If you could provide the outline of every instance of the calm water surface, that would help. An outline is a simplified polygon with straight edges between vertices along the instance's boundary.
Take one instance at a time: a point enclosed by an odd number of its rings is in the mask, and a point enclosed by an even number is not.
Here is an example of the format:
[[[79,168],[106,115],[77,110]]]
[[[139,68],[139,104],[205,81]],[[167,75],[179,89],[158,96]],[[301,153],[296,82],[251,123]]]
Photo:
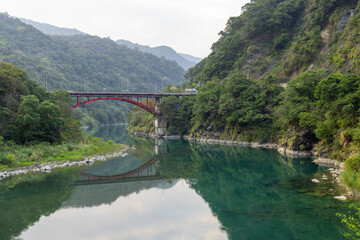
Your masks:
[[[345,212],[348,204],[334,200],[332,194],[330,180],[315,184],[310,181],[315,177],[319,179],[327,170],[314,164],[308,159],[287,158],[272,150],[243,148],[232,146],[206,145],[191,143],[183,141],[157,141],[141,138],[129,137],[124,126],[96,128],[87,130],[88,134],[135,146],[136,150],[123,157],[113,159],[90,166],[56,170],[49,174],[26,175],[22,177],[32,180],[11,187],[15,179],[4,180],[0,186],[0,239],[97,239],[242,239],[246,240],[261,239],[317,239],[343,239],[341,233],[344,229],[334,213]]]

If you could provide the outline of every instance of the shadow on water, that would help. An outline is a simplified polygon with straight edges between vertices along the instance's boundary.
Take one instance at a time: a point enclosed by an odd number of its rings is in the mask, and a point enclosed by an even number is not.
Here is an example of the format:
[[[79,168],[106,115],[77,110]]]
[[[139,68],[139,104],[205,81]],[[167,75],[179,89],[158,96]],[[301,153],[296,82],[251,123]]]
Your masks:
[[[342,239],[341,232],[343,228],[335,216],[335,212],[344,212],[348,204],[335,201],[329,193],[330,185],[323,184],[318,185],[311,182],[312,177],[323,174],[324,170],[307,159],[283,157],[273,150],[243,148],[232,146],[206,145],[182,141],[161,141],[128,136],[124,126],[114,126],[86,130],[89,134],[133,146],[137,149],[125,156],[81,168],[60,169],[48,174],[41,174],[35,177],[33,181],[2,189],[0,200],[0,239],[12,239],[39,220],[40,216],[47,216],[62,208],[82,208],[114,203],[118,198],[152,188],[171,189],[179,179],[186,179],[189,185],[208,205],[212,213],[219,221],[222,231],[225,231],[229,239]]]

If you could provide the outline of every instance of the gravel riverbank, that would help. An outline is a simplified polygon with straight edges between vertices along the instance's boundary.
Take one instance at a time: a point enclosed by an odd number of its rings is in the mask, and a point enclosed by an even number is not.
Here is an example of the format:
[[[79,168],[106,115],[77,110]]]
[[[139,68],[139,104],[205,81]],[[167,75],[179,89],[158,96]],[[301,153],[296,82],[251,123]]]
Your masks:
[[[130,151],[136,149],[133,147],[131,148],[127,148],[118,152],[117,152],[110,154],[101,155],[89,157],[84,158],[82,161],[73,161],[59,162],[55,162],[44,164],[35,164],[32,166],[28,167],[16,168],[8,170],[2,171],[0,171],[0,180],[4,179],[11,176],[16,175],[23,174],[31,172],[49,172],[54,169],[59,168],[75,166],[88,165],[90,165],[98,161],[105,161],[112,158],[119,157],[125,157],[128,153]]]

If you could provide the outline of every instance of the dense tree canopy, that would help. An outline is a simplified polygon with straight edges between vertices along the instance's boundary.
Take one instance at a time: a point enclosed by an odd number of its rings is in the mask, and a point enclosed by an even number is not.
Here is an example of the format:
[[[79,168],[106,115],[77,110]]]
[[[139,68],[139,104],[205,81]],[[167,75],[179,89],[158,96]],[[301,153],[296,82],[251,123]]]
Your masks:
[[[33,27],[5,14],[0,14],[0,60],[14,64],[25,70],[32,80],[51,90],[63,89],[77,91],[160,91],[162,83],[166,78],[166,84],[170,83],[174,85],[184,82],[184,70],[174,62],[119,45],[110,39],[87,35],[63,36],[50,36],[44,34]],[[83,124],[94,125],[126,121],[127,114],[131,108],[129,104],[109,103],[97,103],[81,107],[76,110],[79,117],[83,118]]]
[[[333,0],[329,1],[297,0],[255,0],[245,5],[240,16],[230,18],[224,30],[220,32],[220,38],[212,47],[212,53],[205,59],[187,72],[186,77],[195,86],[199,86],[199,92],[193,101],[187,133],[192,136],[254,141],[272,141],[292,150],[310,150],[316,147],[319,154],[328,157],[343,159],[351,152],[358,152],[359,142],[359,44],[360,1],[356,0],[347,1]],[[166,109],[162,114],[174,124],[179,110],[182,106],[179,100],[165,99],[162,106]]]
[[[73,140],[79,139],[81,135],[78,122],[73,119],[69,103],[71,99],[66,91],[56,91],[49,94],[44,89],[40,87],[34,82],[30,81],[26,72],[11,64],[0,62],[0,117],[0,124],[1,128],[0,136],[2,136],[7,140],[12,140],[19,143],[28,143],[36,141],[47,142],[60,142],[70,138]]]

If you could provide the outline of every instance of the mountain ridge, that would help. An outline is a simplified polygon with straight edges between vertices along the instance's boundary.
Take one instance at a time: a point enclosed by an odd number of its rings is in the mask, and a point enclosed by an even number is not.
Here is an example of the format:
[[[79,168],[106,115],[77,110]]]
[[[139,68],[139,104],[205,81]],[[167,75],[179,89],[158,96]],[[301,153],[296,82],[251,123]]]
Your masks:
[[[25,24],[17,18],[11,17],[3,12],[0,16],[0,61],[11,63],[26,71],[31,79],[43,86],[47,86],[51,90],[63,89],[77,91],[159,91],[163,83],[177,85],[185,82],[184,76],[185,71],[174,62],[151,54],[133,50],[117,44],[110,39],[87,35],[77,35],[65,36],[45,34],[31,25]],[[77,114],[81,117],[83,125],[93,125],[123,122],[127,122],[127,114],[133,105],[117,102],[108,101],[95,103],[76,110]]]
[[[185,71],[194,66],[202,60],[203,59],[192,56],[188,54],[177,53],[175,50],[168,46],[162,46],[152,47],[135,43],[132,42],[127,40],[120,39],[115,41],[120,45],[123,45],[131,49],[137,49],[140,51],[144,52],[151,53],[159,57],[164,57],[167,59],[175,61],[182,67]]]
[[[148,53],[154,54],[156,56],[161,57],[165,57],[166,59],[175,61],[178,65],[182,67],[185,71],[191,67],[195,66],[195,65],[203,59],[195,57],[188,54],[178,53],[175,50],[168,46],[162,46],[152,47],[133,43],[127,40],[118,40],[114,42],[116,42],[121,45],[125,45],[127,47],[131,49],[138,49],[143,52]],[[66,28],[60,27],[45,23],[42,23],[28,19],[22,18],[18,18],[23,22],[34,27],[39,30],[45,34],[50,35],[68,36],[79,35],[88,35],[88,34],[74,28]]]
[[[42,32],[49,35],[59,35],[63,36],[82,35],[87,35],[87,34],[81,31],[74,28],[66,28],[55,26],[50,24],[37,22],[32,20],[23,18],[19,18],[20,20],[26,24],[31,25]]]

